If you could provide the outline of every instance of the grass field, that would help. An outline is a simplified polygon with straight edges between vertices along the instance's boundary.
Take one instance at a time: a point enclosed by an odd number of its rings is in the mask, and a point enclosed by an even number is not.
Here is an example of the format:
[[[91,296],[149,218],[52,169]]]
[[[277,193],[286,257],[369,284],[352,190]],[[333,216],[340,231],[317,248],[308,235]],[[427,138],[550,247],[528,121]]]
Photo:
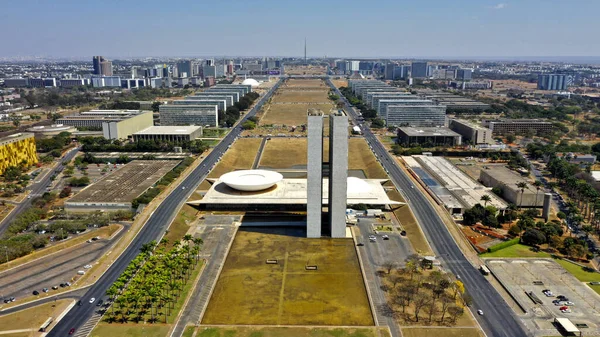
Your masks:
[[[57,317],[73,300],[57,300],[59,301],[44,304],[16,312],[8,315],[0,316],[0,332],[10,330],[30,329],[29,328],[37,330],[49,317]],[[5,336],[3,333],[0,336]]]
[[[558,259],[554,260],[561,265],[565,269],[576,277],[579,281],[588,283],[589,282],[600,282],[600,273],[587,271],[583,268],[579,266],[564,260]],[[600,295],[600,285],[588,285],[588,286]]]
[[[199,327],[196,337],[278,337],[282,336],[289,337],[390,337],[389,329],[380,327],[368,328],[319,328],[287,327]]]
[[[420,328],[401,328],[403,337],[428,337],[432,336],[455,337],[484,337],[483,333],[477,328]]]
[[[361,137],[362,138],[350,138],[348,146],[349,148],[349,161],[348,165],[350,170],[355,170],[362,169],[366,177],[370,179],[384,179],[388,178],[386,173],[369,148],[365,139]]]
[[[258,228],[245,227],[238,231],[203,318],[202,324],[299,325],[326,325],[367,326],[374,325],[354,246],[351,239],[323,239],[317,240],[305,238],[305,230],[296,228]],[[305,270],[305,265],[317,265],[319,270]],[[279,264],[266,264],[266,259],[277,259]]]
[[[254,161],[262,140],[259,138],[240,138],[232,145],[230,149],[226,151],[221,160],[209,174],[208,177],[217,178],[223,174],[232,171],[240,169],[250,169]]]
[[[488,258],[523,258],[527,257],[536,258],[548,258],[552,256],[550,254],[542,251],[536,252],[532,251],[531,247],[521,244],[517,244],[491,253],[485,253],[480,255],[481,257]]]
[[[272,101],[274,103],[290,102],[307,103],[329,103],[328,94],[329,90],[325,87],[321,90],[302,91],[298,90],[297,91],[281,89],[273,96]]]
[[[291,126],[294,125],[299,126],[307,123],[307,110],[310,108],[321,109],[326,115],[333,108],[333,104],[306,104],[271,104],[266,112],[259,121],[261,125],[275,124]]]
[[[121,324],[115,323],[111,324],[105,323],[99,323],[89,336],[91,337],[111,337],[116,336],[139,337],[166,337],[170,329],[171,325],[163,324],[141,325],[143,324]]]
[[[405,205],[391,209],[400,222],[403,228],[407,233],[407,237],[413,247],[419,254],[426,255],[431,255],[433,254],[429,245],[420,228],[416,219],[408,206]],[[394,189],[386,193],[392,200],[404,202],[405,201],[397,190]]]
[[[170,249],[176,240],[181,240],[186,233],[189,229],[190,223],[196,219],[196,214],[198,211],[194,208],[186,204],[184,204],[179,212],[173,221],[168,229],[168,233],[164,237],[170,242],[166,249]]]

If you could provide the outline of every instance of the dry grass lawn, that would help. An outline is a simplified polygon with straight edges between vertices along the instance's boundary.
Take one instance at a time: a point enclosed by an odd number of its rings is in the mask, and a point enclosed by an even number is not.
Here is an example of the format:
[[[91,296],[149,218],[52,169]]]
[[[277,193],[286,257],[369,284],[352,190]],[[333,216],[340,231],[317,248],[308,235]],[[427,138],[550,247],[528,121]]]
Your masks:
[[[312,87],[320,87],[327,88],[327,86],[324,81],[317,79],[288,79],[282,87],[282,88],[289,87],[293,88]]]
[[[332,80],[332,83],[338,88],[343,87],[347,87],[348,85],[348,81],[346,80]]]
[[[246,227],[238,231],[203,318],[202,324],[213,325],[231,324],[236,325],[299,325],[370,326],[374,325],[353,241],[348,239],[306,239],[304,229],[292,228],[256,228]],[[317,265],[319,270],[305,270],[306,265]],[[277,259],[279,264],[266,264],[266,259]]]
[[[287,90],[283,89],[278,91],[272,98],[272,103],[294,102],[303,103],[330,103],[330,100],[328,98],[328,89],[318,90],[304,91],[296,90],[298,91]]]
[[[307,138],[273,138],[266,143],[259,166],[260,167],[268,167],[276,169],[286,169],[296,165],[307,165]]]
[[[16,312],[8,315],[0,316],[0,332],[9,330],[32,329],[36,330],[50,317],[57,317],[73,300],[57,300],[59,301],[44,304]]]
[[[110,337],[117,336],[140,337],[166,337],[172,325],[164,324],[153,324],[149,325],[131,324],[117,324],[99,323],[89,336],[91,337]]]
[[[455,337],[484,337],[483,333],[477,328],[430,328],[421,327],[417,328],[401,328],[403,337],[428,337],[432,336]]]
[[[184,204],[179,212],[171,224],[168,229],[168,233],[164,237],[169,243],[166,249],[170,249],[175,241],[182,239],[189,229],[192,222],[196,219],[196,214],[199,212],[196,209],[186,204]],[[194,200],[198,200],[195,197]]]
[[[303,104],[272,104],[265,108],[265,111],[260,120],[260,125],[275,124],[283,124],[289,126],[295,125],[297,126],[307,124],[307,111],[309,108],[320,109],[327,115],[334,105],[330,103],[326,104],[311,104],[305,103]]]
[[[433,253],[423,233],[420,228],[416,219],[407,205],[403,205],[398,207],[392,208],[394,214],[406,232],[408,238],[416,252],[422,255],[432,255]],[[397,201],[405,201],[397,190],[395,189],[387,192],[390,199]]]
[[[354,170],[363,170],[367,178],[372,179],[386,179],[388,176],[370,149],[365,139],[361,137],[354,137],[349,139],[349,169]]]
[[[305,327],[198,327],[196,337],[278,337],[282,336],[291,337],[390,337],[389,329],[385,327],[361,328],[325,328],[321,327],[317,328]]]
[[[253,163],[261,143],[262,139],[258,138],[240,138],[226,151],[221,160],[209,174],[208,177],[213,178],[219,178],[222,174],[236,170],[243,169],[251,169]]]

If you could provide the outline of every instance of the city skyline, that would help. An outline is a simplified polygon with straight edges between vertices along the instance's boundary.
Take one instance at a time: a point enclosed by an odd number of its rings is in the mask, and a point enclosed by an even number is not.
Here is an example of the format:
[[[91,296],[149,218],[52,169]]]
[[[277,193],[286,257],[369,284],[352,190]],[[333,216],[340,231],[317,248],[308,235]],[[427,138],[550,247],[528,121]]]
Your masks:
[[[592,32],[600,30],[600,24],[592,17],[600,8],[600,3],[582,2],[575,6],[557,1],[530,1],[526,3],[465,0],[451,3],[435,0],[426,4],[384,1],[368,6],[337,1],[322,3],[310,0],[302,3],[275,3],[266,1],[200,4],[188,2],[175,8],[161,7],[157,1],[124,4],[114,1],[102,3],[84,3],[68,0],[60,0],[51,4],[28,1],[10,4],[0,15],[0,28],[8,31],[20,25],[19,34],[6,35],[6,47],[0,53],[0,57],[86,58],[95,55],[104,55],[109,58],[162,57],[172,56],[199,57],[213,55],[302,57],[305,36],[307,38],[307,57],[350,57],[365,58],[388,57],[409,58],[510,59],[551,57],[561,59],[580,56],[586,58],[600,56],[600,46],[592,43]],[[21,14],[26,12],[28,24],[23,27]],[[48,13],[54,22],[48,26]],[[576,26],[571,20],[572,16],[578,18]],[[217,27],[206,32],[203,27]],[[147,20],[148,14],[155,19]]]

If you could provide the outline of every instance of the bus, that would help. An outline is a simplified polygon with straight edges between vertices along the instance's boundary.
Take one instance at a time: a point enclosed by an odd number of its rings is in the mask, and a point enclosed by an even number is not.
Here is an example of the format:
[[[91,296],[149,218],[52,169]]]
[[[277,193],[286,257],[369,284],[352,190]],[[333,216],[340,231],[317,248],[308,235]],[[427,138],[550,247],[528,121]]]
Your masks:
[[[479,271],[480,269],[480,272],[484,275],[489,275],[490,273],[489,269],[485,265],[481,265]]]
[[[40,327],[39,332],[46,332],[47,329],[53,321],[54,319],[53,317],[49,317]]]

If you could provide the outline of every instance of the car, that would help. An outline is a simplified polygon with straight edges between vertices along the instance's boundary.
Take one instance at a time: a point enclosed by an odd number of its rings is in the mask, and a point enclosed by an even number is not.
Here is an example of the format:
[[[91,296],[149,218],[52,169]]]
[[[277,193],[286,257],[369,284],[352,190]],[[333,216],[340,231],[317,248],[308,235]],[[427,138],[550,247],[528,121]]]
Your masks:
[[[8,303],[11,302],[10,299],[4,299],[4,303]]]
[[[375,237],[371,237],[368,239],[372,242],[376,242],[376,238]]]
[[[558,309],[562,311],[563,310],[569,309],[568,308],[568,306],[562,306]]]
[[[86,265],[82,268],[87,269],[93,268],[92,267],[92,265],[88,264],[89,265]]]
[[[574,302],[568,301],[562,303],[567,306],[571,306],[575,305]]]
[[[66,287],[67,286],[71,286],[71,283],[69,282],[65,282]]]
[[[563,313],[570,313],[571,311],[571,309],[564,309],[560,311]]]
[[[103,303],[103,300],[99,300],[97,304],[95,305],[99,307],[103,305],[104,301]]]
[[[358,245],[356,246],[364,246],[364,243],[360,242],[356,244]]]
[[[81,306],[82,305],[82,301],[80,299],[77,303],[78,306]]]
[[[15,297],[11,297],[9,298],[10,302],[15,302],[16,300],[16,298]]]
[[[185,190],[185,186],[184,187],[183,185],[182,190]]]
[[[67,286],[63,283],[61,283],[60,286],[62,288],[63,288]]]
[[[34,289],[33,294],[35,296],[39,295],[39,293],[36,289],[35,291]]]
[[[93,296],[89,301],[90,305],[92,303],[94,303],[95,299]]]
[[[402,230],[400,233],[401,236],[406,236],[407,234],[405,230]]]
[[[52,286],[53,291],[54,290],[57,290],[58,288],[58,286]]]
[[[384,240],[389,240],[389,236],[387,235],[383,235],[382,238]]]
[[[600,285],[600,281],[595,281],[593,282],[588,283],[591,285]]]
[[[71,328],[69,332],[69,336],[70,335],[74,334],[75,330],[75,328]]]
[[[90,239],[89,239],[85,242],[90,243],[93,241]]]
[[[553,301],[553,304],[556,306],[562,306],[562,305],[561,301],[557,300],[559,301],[554,302],[556,301]]]
[[[480,309],[478,311],[477,309],[477,313],[480,315],[483,315],[483,311]]]
[[[28,194],[27,199],[31,199],[31,195],[29,195]]]
[[[48,288],[44,288],[41,290],[45,293],[46,293],[50,290]]]

